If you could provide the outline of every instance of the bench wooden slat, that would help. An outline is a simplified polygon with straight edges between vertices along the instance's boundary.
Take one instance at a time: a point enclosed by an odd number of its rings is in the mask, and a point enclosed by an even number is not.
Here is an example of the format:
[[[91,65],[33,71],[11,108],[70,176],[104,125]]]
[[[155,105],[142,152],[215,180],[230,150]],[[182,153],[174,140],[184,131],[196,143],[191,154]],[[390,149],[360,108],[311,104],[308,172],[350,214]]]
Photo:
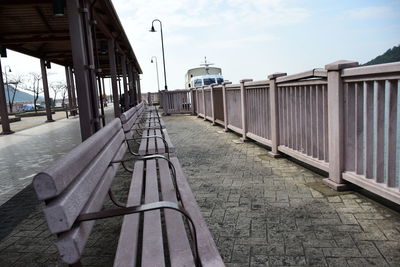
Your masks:
[[[134,113],[136,113],[137,109],[136,107],[133,107],[131,108],[125,112],[121,114],[120,118],[123,124],[127,123],[130,118],[131,118]]]
[[[142,266],[165,266],[164,257],[163,242],[160,211],[155,209],[154,211],[144,212],[143,235],[142,258]],[[146,174],[145,199],[145,203],[150,203],[159,201],[158,184],[157,177],[156,160],[148,160],[146,163]]]
[[[132,214],[124,216],[124,217],[121,229],[121,232],[118,244],[117,251],[114,262],[114,267],[136,266],[137,256],[139,230],[139,224],[140,214]],[[144,161],[137,161],[134,166],[134,172],[133,172],[131,184],[127,201],[128,206],[140,205],[141,201],[143,181],[144,165]]]
[[[121,145],[124,141],[124,135],[122,131],[119,131],[115,136],[112,141],[108,143],[100,153],[94,158],[92,160],[89,166],[79,175],[65,192],[56,199],[47,204],[44,212],[49,228],[52,233],[58,233],[70,229],[76,219],[85,205],[90,196],[87,192],[92,192],[102,177],[108,166],[110,161],[114,159],[116,154],[119,150]]]
[[[104,146],[121,128],[121,124],[120,120],[114,120],[107,125],[107,126],[103,128],[101,133],[98,132],[68,153],[68,158],[66,154],[58,160],[53,164],[52,164],[42,172],[38,173],[33,180],[33,185],[39,200],[44,200],[58,196],[74,179],[99,152]]]
[[[149,138],[151,139],[147,139],[148,145],[147,150],[147,154],[155,154],[157,152],[156,147],[156,138]],[[155,134],[154,130],[147,130],[145,131],[144,132],[144,136],[151,136],[155,135]]]
[[[181,195],[185,210],[189,213],[196,227],[199,246],[199,251],[201,262],[203,267],[209,266],[212,267],[225,266],[219,253],[211,234],[208,229],[207,225],[201,214],[200,209],[195,199],[188,183],[184,175],[180,164],[177,158],[173,157],[171,160],[176,168],[177,180],[178,185]]]
[[[167,236],[168,244],[171,266],[194,266],[194,261],[191,248],[187,236],[184,224],[182,219],[182,215],[176,211],[165,209],[164,211]],[[165,201],[169,201],[177,203],[176,195],[175,190],[167,161],[163,160],[158,160],[159,167],[160,179],[162,198]]]
[[[165,145],[162,139],[160,138],[158,138],[155,140],[157,148],[157,152],[160,154],[162,154],[166,152]],[[155,135],[160,136],[162,136],[161,131],[157,129],[155,130],[154,131]]]
[[[88,222],[83,222],[69,231],[60,235],[56,244],[60,255],[65,262],[71,264],[79,260],[92,229],[94,225],[94,221],[86,221]],[[102,180],[97,187],[94,193],[89,200],[83,210],[82,213],[96,212],[101,210],[109,189],[118,169],[119,164],[115,164],[108,167],[106,172],[104,175]],[[126,144],[124,142],[116,155],[116,158],[121,158],[125,155],[127,148]]]

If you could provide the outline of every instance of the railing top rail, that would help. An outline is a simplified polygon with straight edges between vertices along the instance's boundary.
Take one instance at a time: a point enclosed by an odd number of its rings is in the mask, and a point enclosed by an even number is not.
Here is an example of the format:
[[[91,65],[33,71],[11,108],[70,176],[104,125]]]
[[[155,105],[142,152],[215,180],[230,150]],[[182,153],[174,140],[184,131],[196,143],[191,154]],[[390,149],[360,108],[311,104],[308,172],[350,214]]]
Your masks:
[[[394,62],[392,63],[381,64],[375,65],[365,66],[350,68],[343,69],[342,72],[341,76],[343,77],[358,76],[371,75],[375,75],[391,73],[400,73],[400,62]]]
[[[322,79],[318,78],[320,79],[312,79],[297,81],[282,83],[277,85],[278,88],[288,87],[295,86],[302,86],[319,85],[325,85],[327,84],[327,80],[326,79]]]
[[[320,68],[316,68],[311,70],[292,75],[279,77],[276,79],[276,83],[280,83],[298,80],[303,79],[320,77],[318,78],[326,78],[327,76],[327,71],[324,69]]]
[[[175,93],[186,92],[190,92],[190,89],[179,89],[175,90],[163,91],[160,92],[163,93]]]
[[[248,87],[253,86],[264,86],[262,87],[269,86],[270,84],[270,80],[261,80],[257,81],[245,82],[244,85],[245,87],[250,86]]]
[[[240,89],[240,84],[228,84],[227,83],[226,88],[233,89]]]

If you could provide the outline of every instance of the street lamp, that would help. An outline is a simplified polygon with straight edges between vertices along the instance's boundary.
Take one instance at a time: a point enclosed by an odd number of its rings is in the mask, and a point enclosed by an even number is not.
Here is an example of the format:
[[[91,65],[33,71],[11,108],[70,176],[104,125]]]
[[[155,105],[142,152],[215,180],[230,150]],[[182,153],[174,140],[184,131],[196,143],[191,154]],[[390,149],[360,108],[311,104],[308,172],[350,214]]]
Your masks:
[[[10,102],[10,98],[9,87],[7,77],[7,68],[8,66],[8,71],[11,72],[12,72],[10,66],[6,65],[4,68],[5,80],[5,84],[7,88],[7,92],[9,105],[11,105]]]
[[[152,56],[151,59],[151,63],[153,63],[153,58],[155,59],[156,69],[157,76],[158,92],[160,92],[159,79],[158,67],[157,58],[156,56]]]
[[[159,22],[160,26],[161,38],[162,48],[163,62],[164,74],[165,86],[165,90],[168,91],[166,75],[165,61],[164,46],[163,39],[162,24],[160,20],[156,19],[155,18],[152,22],[152,26],[151,27],[150,32],[156,32],[155,28],[154,27],[154,23],[155,21]]]

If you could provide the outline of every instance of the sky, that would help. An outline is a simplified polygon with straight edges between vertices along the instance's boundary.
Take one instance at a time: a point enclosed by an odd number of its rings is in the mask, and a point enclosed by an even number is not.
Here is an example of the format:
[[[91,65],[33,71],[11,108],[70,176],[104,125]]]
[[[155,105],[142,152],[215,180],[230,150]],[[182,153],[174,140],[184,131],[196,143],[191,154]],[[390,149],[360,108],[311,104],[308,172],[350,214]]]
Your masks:
[[[383,53],[390,48],[400,44],[400,0],[346,0],[226,0],[112,0],[143,71],[141,76],[142,92],[157,92],[156,66],[150,62],[152,56],[157,56],[160,79],[160,87],[164,88],[164,82],[159,24],[155,23],[156,33],[149,32],[152,20],[157,18],[162,21],[164,39],[167,80],[169,90],[184,88],[185,74],[188,69],[199,66],[207,55],[207,60],[221,68],[225,79],[235,83],[244,78],[260,80],[275,72],[283,72],[293,74],[316,68],[322,68],[327,64],[340,59],[353,60],[364,63]],[[13,52],[8,52],[8,58],[2,59],[3,68],[8,64],[12,69],[14,74],[19,73],[40,72],[39,60]],[[64,68],[53,65],[49,77],[49,82],[64,80]]]

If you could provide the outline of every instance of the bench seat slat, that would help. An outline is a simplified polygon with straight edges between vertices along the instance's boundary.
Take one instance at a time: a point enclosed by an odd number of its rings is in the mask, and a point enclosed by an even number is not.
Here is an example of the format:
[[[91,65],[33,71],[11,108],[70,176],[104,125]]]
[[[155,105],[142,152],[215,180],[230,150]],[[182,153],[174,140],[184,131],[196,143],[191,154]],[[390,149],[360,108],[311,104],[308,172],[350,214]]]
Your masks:
[[[142,266],[165,266],[162,234],[161,221],[161,216],[159,210],[144,212],[143,233],[142,258]],[[159,202],[156,162],[155,160],[148,160],[146,163],[146,176],[145,203]]]
[[[148,145],[147,150],[147,154],[155,154],[156,152],[156,138],[149,138],[148,140],[147,138]],[[143,136],[150,136],[155,135],[155,134],[154,130],[146,130],[143,132]]]
[[[124,216],[117,251],[114,262],[114,266],[116,267],[135,266],[137,259],[138,239],[139,231],[139,224],[140,214],[132,214]],[[141,201],[143,181],[144,165],[144,161],[137,161],[134,166],[134,172],[133,172],[131,184],[127,201],[128,206],[140,205]]]
[[[79,260],[94,225],[94,221],[87,221],[81,223],[69,231],[60,235],[56,243],[59,253],[64,261],[69,264],[74,263]],[[118,170],[119,164],[115,164],[108,167],[106,172],[104,175],[102,180],[97,187],[94,194],[92,195],[82,212],[83,213],[97,212],[102,208],[104,201],[113,180]],[[123,143],[115,158],[121,158],[125,155],[127,148],[125,143]]]
[[[52,233],[58,233],[70,229],[76,219],[80,213],[90,197],[90,195],[94,190],[104,174],[110,163],[114,159],[116,154],[120,149],[121,144],[124,142],[124,135],[121,129],[114,137],[95,158],[93,158],[90,164],[74,181],[58,198],[49,202],[44,210],[44,212],[49,228]]]
[[[187,235],[184,224],[182,215],[177,211],[165,209],[164,211],[165,217],[165,221],[169,251],[171,266],[194,266],[194,261],[192,252]],[[159,167],[160,179],[162,198],[165,201],[169,201],[177,203],[176,195],[175,190],[167,161],[163,160],[158,160]]]
[[[159,138],[155,139],[155,140],[157,148],[157,153],[162,154],[166,152],[165,145],[162,139]],[[155,135],[160,136],[162,136],[161,131],[157,129],[155,130],[154,131]]]
[[[189,213],[196,227],[199,246],[199,251],[201,262],[203,267],[214,267],[225,266],[219,253],[212,236],[208,229],[207,225],[203,217],[202,217],[200,209],[195,199],[178,160],[176,157],[170,159],[176,168],[177,181],[181,196],[184,206],[185,210]]]

